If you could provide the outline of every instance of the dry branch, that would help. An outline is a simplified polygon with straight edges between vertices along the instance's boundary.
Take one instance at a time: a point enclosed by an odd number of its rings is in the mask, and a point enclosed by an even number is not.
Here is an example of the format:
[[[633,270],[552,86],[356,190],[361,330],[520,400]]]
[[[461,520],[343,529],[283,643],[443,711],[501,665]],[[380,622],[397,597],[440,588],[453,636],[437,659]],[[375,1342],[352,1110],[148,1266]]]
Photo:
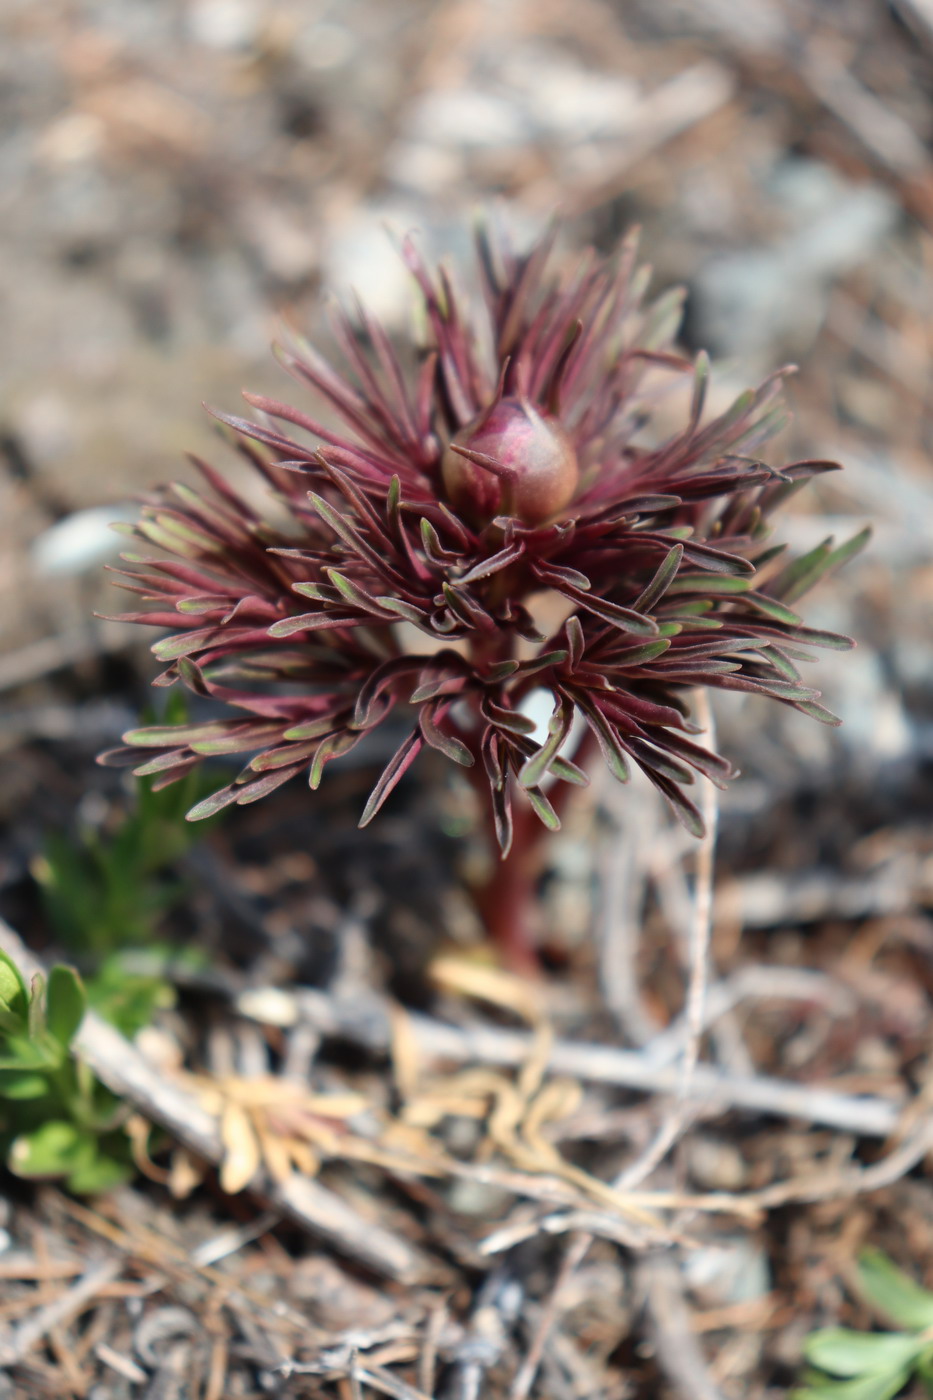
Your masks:
[[[638,1272],[639,1281],[644,1289],[647,1315],[658,1364],[678,1393],[687,1400],[722,1400],[722,1394],[710,1375],[702,1349],[691,1326],[691,1316],[684,1298],[681,1276],[674,1261],[661,1256],[653,1256],[641,1261]]]
[[[836,1091],[830,1085],[818,1086],[791,1083],[765,1076],[739,1076],[700,1064],[693,1075],[693,1096],[698,1103],[724,1111],[741,1110],[801,1120],[868,1137],[887,1137],[897,1126],[905,1101],[891,1097],[853,1095]],[[242,994],[237,1003],[241,1014],[291,1024],[301,1021],[314,1027],[321,1035],[348,1039],[378,1052],[389,1050],[391,1029],[388,1003],[377,996],[340,1000],[305,987],[291,994],[275,989],[259,989]],[[547,1057],[548,1072],[647,1093],[676,1094],[680,1081],[680,1066],[656,1064],[643,1053],[595,1043],[556,1039]],[[454,1027],[422,1014],[409,1013],[409,1023],[418,1051],[427,1060],[518,1068],[528,1060],[533,1040],[528,1034],[476,1023]]]
[[[44,1306],[38,1309],[14,1329],[5,1340],[0,1341],[0,1368],[7,1368],[20,1362],[34,1346],[53,1329],[60,1326],[82,1311],[108,1283],[114,1279],[124,1265],[122,1260],[109,1258],[96,1262],[71,1286]]]

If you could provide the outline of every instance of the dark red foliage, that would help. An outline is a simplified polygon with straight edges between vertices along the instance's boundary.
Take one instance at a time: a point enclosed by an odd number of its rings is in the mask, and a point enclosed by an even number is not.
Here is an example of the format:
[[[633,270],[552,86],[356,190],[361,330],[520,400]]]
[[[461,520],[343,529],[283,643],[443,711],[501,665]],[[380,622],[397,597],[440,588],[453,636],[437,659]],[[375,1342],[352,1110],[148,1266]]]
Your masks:
[[[237,779],[189,813],[197,819],[233,802],[250,803],[302,772],[316,789],[324,768],[400,707],[410,716],[410,730],[379,779],[361,817],[369,822],[425,744],[486,775],[500,847],[510,848],[513,795],[522,791],[547,826],[558,822],[545,790],[554,779],[583,784],[586,775],[561,753],[576,714],[588,725],[613,773],[624,782],[633,762],[642,768],[692,831],[702,831],[700,813],[684,792],[696,769],[721,784],[729,763],[696,744],[686,705],[692,686],[757,691],[831,722],[795,669],[810,645],[849,646],[847,639],[806,628],[788,604],[863,541],[833,549],[831,540],[795,563],[767,544],[770,515],[800,484],[834,464],[807,460],[775,471],[756,454],[782,423],[782,371],[717,419],[703,422],[707,360],[690,363],[672,351],[680,304],[671,295],[647,306],[631,240],[609,265],[591,254],[562,279],[553,274],[550,238],[522,257],[484,232],[478,242],[486,312],[476,316],[443,272],[431,275],[409,242],[402,250],[425,302],[430,338],[411,374],[380,326],[363,312],[334,324],[347,369],[341,376],[306,345],[279,352],[284,368],[328,403],[345,425],[339,433],[287,404],[247,394],[259,421],[218,415],[269,487],[269,512],[257,513],[215,469],[199,461],[206,493],[175,484],[148,500],[132,533],[174,557],[126,555],[126,586],[143,600],[129,619],[169,630],[152,650],[168,667],[156,684],[177,681],[233,707],[229,720],[134,730],[113,762],[150,755],[135,771],[173,782],[207,755],[253,754]],[[685,375],[692,379],[692,402],[680,429],[667,437],[652,429],[652,410]],[[538,687],[554,698],[548,735],[541,742],[521,703]]]

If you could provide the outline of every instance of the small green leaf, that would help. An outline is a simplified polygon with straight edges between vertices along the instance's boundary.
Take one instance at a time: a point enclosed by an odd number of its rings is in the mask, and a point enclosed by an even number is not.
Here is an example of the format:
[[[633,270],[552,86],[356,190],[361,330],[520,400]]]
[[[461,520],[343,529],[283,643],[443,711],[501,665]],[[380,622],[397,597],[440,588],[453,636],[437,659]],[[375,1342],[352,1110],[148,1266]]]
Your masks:
[[[295,725],[283,732],[282,739],[289,741],[308,740],[325,736],[334,730],[336,722],[334,713],[328,713],[321,717]]]
[[[627,649],[619,654],[612,661],[613,668],[626,668],[644,665],[662,655],[670,649],[671,643],[669,637],[664,637],[637,647]]]
[[[626,783],[630,781],[630,770],[628,760],[617,732],[596,705],[579,694],[574,697],[599,745],[601,753],[610,771],[619,782]]]
[[[50,971],[46,996],[46,1012],[48,1029],[63,1048],[67,1050],[83,1019],[86,1007],[87,999],[81,979],[73,969],[63,965],[56,965]]]
[[[321,782],[325,765],[353,748],[362,739],[362,734],[341,731],[324,738],[316,750],[309,772],[309,787],[316,791]]]
[[[28,1100],[42,1097],[49,1093],[49,1081],[45,1075],[30,1069],[0,1069],[0,1098],[12,1100]]]
[[[97,1012],[130,1038],[152,1021],[156,1010],[174,1007],[176,999],[175,990],[159,973],[160,968],[167,966],[175,954],[169,949],[161,957],[153,956],[151,960],[152,971],[133,970],[131,954],[115,953],[106,958],[87,983],[88,1000]]]
[[[797,709],[829,727],[835,727],[841,724],[841,720],[825,707],[813,701],[796,702]]]
[[[641,347],[650,351],[666,349],[673,341],[681,324],[686,293],[682,287],[674,287],[661,295],[645,312],[645,319],[639,341]]]
[[[675,577],[684,555],[684,545],[677,544],[672,547],[659,566],[655,574],[643,591],[632,605],[637,612],[647,612],[659,602]]]
[[[568,652],[564,648],[543,653],[517,664],[516,669],[524,678],[548,668],[562,665],[568,658]],[[488,675],[489,680],[502,679],[501,673],[497,674],[496,668],[492,667]]]
[[[577,786],[589,786],[590,780],[587,774],[573,763],[558,755],[551,761],[550,770],[554,777],[558,778]]]
[[[804,1355],[811,1364],[839,1377],[852,1377],[871,1373],[886,1372],[907,1367],[924,1347],[915,1337],[896,1333],[866,1333],[840,1328],[828,1328],[813,1333],[804,1344]]]
[[[928,1347],[924,1353],[920,1356],[915,1364],[915,1371],[929,1394],[933,1394],[933,1348]]]
[[[66,1175],[92,1160],[96,1150],[95,1141],[92,1135],[79,1129],[74,1123],[64,1120],[48,1120],[32,1133],[22,1134],[14,1140],[9,1150],[8,1166],[15,1175],[29,1179],[52,1179]]]
[[[799,627],[795,631],[793,641],[834,650],[845,651],[852,650],[856,644],[853,639],[845,635],[822,630],[803,627]]]
[[[830,1380],[817,1373],[812,1373],[807,1377],[808,1383],[805,1387],[792,1392],[789,1400],[891,1400],[906,1384],[910,1376],[909,1369],[877,1373],[844,1380]]]
[[[537,816],[548,829],[553,832],[560,830],[561,824],[559,817],[547,797],[538,788],[529,788],[526,794]]]
[[[221,634],[221,630],[216,627],[195,632],[186,632],[172,635],[155,642],[151,648],[153,655],[160,661],[169,662],[203,649],[208,640]]]
[[[846,542],[834,549],[831,536],[808,553],[790,564],[774,582],[773,591],[788,602],[793,602],[807,592],[829,572],[839,567],[865,547],[871,536],[871,527],[867,527]]]
[[[420,609],[404,600],[387,596],[378,596],[377,601],[384,610],[396,614],[417,625],[424,621],[426,614]]]
[[[708,353],[700,350],[695,361],[694,379],[690,415],[691,430],[695,431],[700,422],[704,408],[709,381],[710,371],[710,362]]]
[[[557,697],[554,711],[549,720],[547,739],[526,762],[519,775],[519,784],[527,789],[537,788],[558,751],[565,741],[570,731],[575,708],[563,697]]]
[[[761,657],[772,665],[786,679],[793,683],[800,683],[802,679],[801,674],[793,664],[781,650],[767,646],[764,642],[760,642],[759,647]]]
[[[866,1300],[897,1324],[911,1330],[919,1331],[933,1326],[933,1294],[920,1286],[879,1250],[869,1248],[860,1255],[857,1274],[859,1291]]]
[[[677,616],[693,618],[709,613],[714,606],[714,602],[708,598],[681,602],[677,605]]]
[[[749,592],[746,598],[746,602],[758,612],[774,620],[795,627],[802,622],[801,616],[771,597],[755,592]]]
[[[674,595],[683,593],[718,594],[746,594],[750,588],[750,580],[746,577],[727,575],[697,574],[680,574],[668,585],[667,594]]]
[[[209,738],[217,734],[219,726],[216,721],[193,725],[188,724],[149,726],[128,731],[122,736],[124,743],[137,747],[174,747],[187,744],[202,738]]]
[[[121,1185],[133,1176],[133,1168],[129,1163],[107,1155],[99,1154],[86,1164],[78,1167],[67,1176],[65,1184],[69,1190],[77,1194],[88,1195],[100,1194]]]
[[[239,792],[234,786],[228,785],[195,804],[186,814],[185,819],[189,822],[199,821],[211,817],[224,808],[238,801]]]
[[[421,709],[419,715],[419,727],[424,738],[427,743],[453,761],[464,766],[472,766],[475,761],[474,756],[463,742],[455,736],[447,733],[438,726],[434,709],[431,704],[425,704]]]
[[[28,995],[26,985],[15,963],[4,952],[0,951],[0,1009],[6,1013],[4,1029],[14,1032],[17,1027],[25,1028],[28,1012]]]
[[[375,604],[373,598],[357,585],[348,577],[335,569],[326,569],[325,572],[330,582],[337,591],[350,606],[379,615],[379,609]]]
[[[391,516],[397,515],[400,506],[401,498],[401,482],[398,475],[393,475],[388,488],[386,501],[387,513]]]

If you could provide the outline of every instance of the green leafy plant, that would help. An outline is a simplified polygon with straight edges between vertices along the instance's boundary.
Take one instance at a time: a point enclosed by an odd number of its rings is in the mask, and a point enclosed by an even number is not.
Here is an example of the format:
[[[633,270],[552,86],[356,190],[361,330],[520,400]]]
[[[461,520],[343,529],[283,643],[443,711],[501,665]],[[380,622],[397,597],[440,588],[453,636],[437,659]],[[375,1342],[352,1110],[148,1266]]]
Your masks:
[[[86,827],[76,836],[57,833],[48,839],[44,853],[34,865],[34,874],[40,885],[48,916],[60,941],[74,953],[104,956],[125,947],[151,946],[162,918],[183,898],[184,884],[170,876],[171,869],[201,836],[184,821],[185,811],[204,786],[197,774],[191,774],[179,784],[156,792],[148,780],[139,779],[135,804],[113,831],[104,833]]]
[[[891,1400],[915,1375],[929,1393],[933,1395],[933,1293],[919,1286],[883,1253],[872,1248],[860,1256],[857,1275],[857,1289],[867,1303],[902,1329],[895,1332],[865,1333],[843,1328],[820,1329],[807,1339],[803,1351],[812,1368],[805,1377],[805,1384],[794,1393],[793,1400]]]
[[[133,1171],[128,1142],[122,1128],[124,1111],[119,1100],[97,1081],[85,1063],[72,1055],[72,1045],[85,1013],[88,998],[82,980],[74,970],[64,965],[53,966],[47,980],[37,975],[28,987],[15,963],[0,950],[0,1154],[13,1174],[28,1179],[63,1179],[68,1188],[79,1193],[98,1193],[127,1179]]]
[[[132,950],[116,952],[106,957],[86,982],[89,1003],[97,1013],[131,1039],[142,1029],[151,1023],[157,1011],[174,1007],[176,1000],[175,988],[162,971],[181,958],[191,964],[203,961],[197,949],[179,951],[168,944],[153,945],[150,951],[154,970],[141,971],[133,966],[134,954]]]
[[[76,834],[54,833],[32,866],[50,923],[58,939],[86,970],[88,1003],[129,1037],[149,1023],[158,1008],[174,1005],[174,989],[157,968],[140,973],[127,964],[134,950],[145,949],[154,963],[196,958],[197,954],[157,940],[163,918],[183,900],[187,886],[172,874],[177,863],[202,836],[183,819],[186,812],[213,784],[194,771],[175,786],[159,789],[149,778],[138,778],[134,804],[113,829],[105,832],[86,827]],[[173,723],[183,722],[186,710],[181,695],[170,699],[165,719]]]

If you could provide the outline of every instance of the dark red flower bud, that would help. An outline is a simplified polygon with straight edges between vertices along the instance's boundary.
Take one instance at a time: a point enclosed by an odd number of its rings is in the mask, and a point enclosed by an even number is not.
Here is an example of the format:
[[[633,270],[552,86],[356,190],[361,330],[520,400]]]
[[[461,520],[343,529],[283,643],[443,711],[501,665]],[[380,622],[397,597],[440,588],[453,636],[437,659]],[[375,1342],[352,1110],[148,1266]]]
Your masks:
[[[579,473],[575,449],[569,435],[557,419],[539,411],[527,400],[506,396],[455,436],[444,455],[442,465],[443,480],[451,505],[474,523],[485,524],[498,515],[514,515],[529,525],[541,524],[559,514],[570,502],[578,485]]]

